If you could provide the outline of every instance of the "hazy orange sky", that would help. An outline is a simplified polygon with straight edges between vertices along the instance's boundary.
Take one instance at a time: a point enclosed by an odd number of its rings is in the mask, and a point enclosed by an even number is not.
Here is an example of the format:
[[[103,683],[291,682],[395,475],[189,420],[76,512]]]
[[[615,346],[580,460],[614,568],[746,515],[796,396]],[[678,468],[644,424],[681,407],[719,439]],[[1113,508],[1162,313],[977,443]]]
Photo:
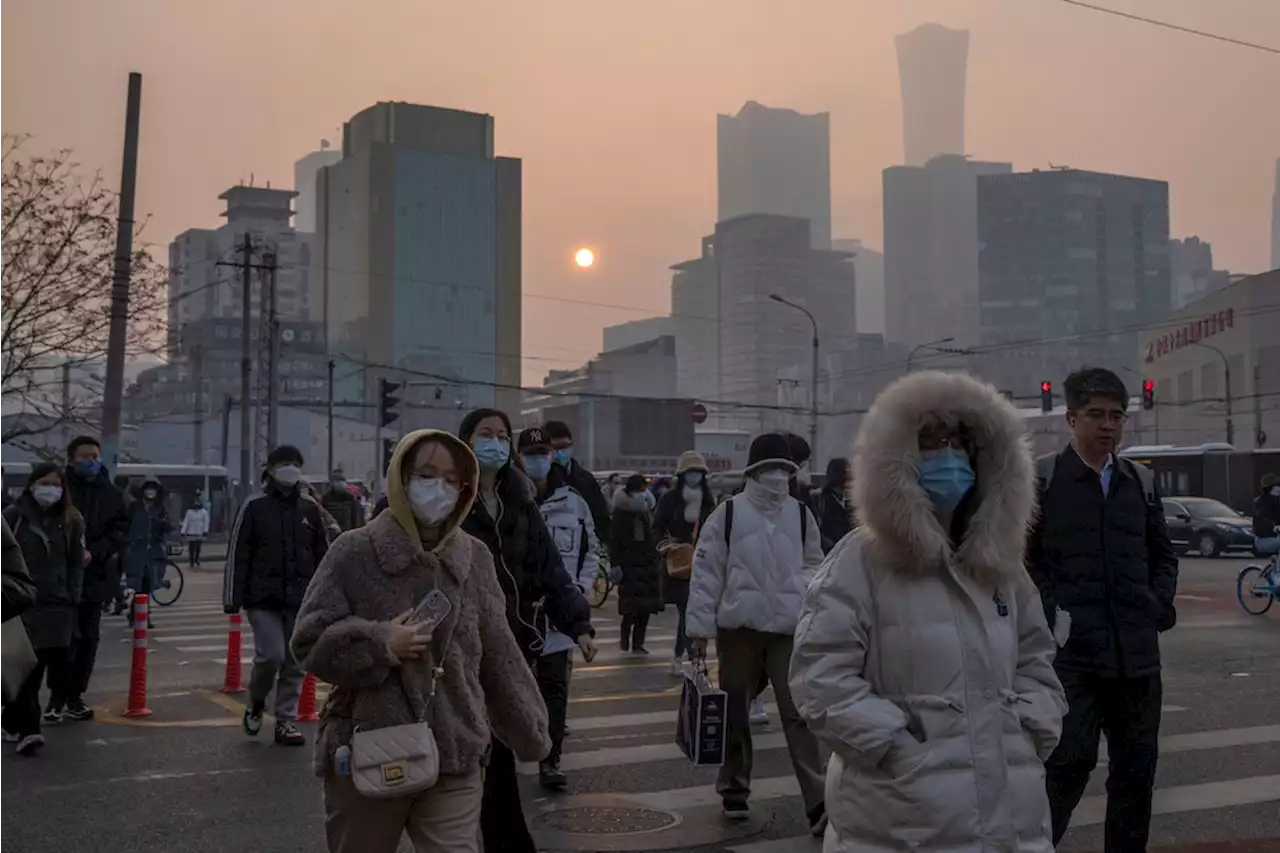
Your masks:
[[[217,225],[221,191],[253,173],[259,183],[291,186],[293,162],[325,137],[339,144],[341,122],[376,100],[400,100],[493,113],[499,153],[524,158],[525,379],[532,382],[550,367],[578,364],[599,350],[601,326],[667,311],[671,264],[693,256],[715,219],[715,116],[751,100],[831,115],[833,234],[881,246],[881,170],[903,158],[894,36],[928,20],[971,31],[967,108],[967,153],[1028,169],[1053,163],[1169,180],[1173,236],[1197,235],[1212,242],[1217,267],[1256,272],[1267,265],[1271,195],[1280,143],[1280,57],[1077,9],[1056,0],[371,0],[226,0],[217,4],[170,0],[9,0],[3,4],[3,130],[35,134],[32,150],[72,146],[79,161],[118,181],[126,72],[145,74],[138,209],[152,216],[145,237],[162,245],[184,228]],[[1104,5],[1267,44],[1280,45],[1280,0],[1098,0]],[[601,263],[587,275],[572,269],[572,253],[579,244],[596,247]]]

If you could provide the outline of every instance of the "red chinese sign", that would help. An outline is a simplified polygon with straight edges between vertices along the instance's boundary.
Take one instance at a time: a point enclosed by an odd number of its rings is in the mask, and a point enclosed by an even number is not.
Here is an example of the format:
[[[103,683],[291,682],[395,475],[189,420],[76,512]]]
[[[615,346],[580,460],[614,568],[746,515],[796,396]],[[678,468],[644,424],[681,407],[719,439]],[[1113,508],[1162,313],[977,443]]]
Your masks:
[[[1193,345],[1220,332],[1234,327],[1234,309],[1229,307],[1225,309],[1188,322],[1184,325],[1148,342],[1148,349],[1145,360],[1149,363],[1176,350]]]

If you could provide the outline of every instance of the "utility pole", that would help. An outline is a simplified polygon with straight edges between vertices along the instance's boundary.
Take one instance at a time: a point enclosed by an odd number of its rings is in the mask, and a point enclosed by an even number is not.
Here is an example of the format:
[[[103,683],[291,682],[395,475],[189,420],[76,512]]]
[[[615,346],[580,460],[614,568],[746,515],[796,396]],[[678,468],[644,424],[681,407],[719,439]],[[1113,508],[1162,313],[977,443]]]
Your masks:
[[[330,357],[327,364],[328,387],[327,406],[327,471],[332,472],[335,468],[334,450],[335,446],[334,433],[334,399],[335,391],[334,384],[336,362]]]
[[[118,457],[124,384],[124,365],[128,328],[128,313],[138,149],[139,143],[140,108],[142,78],[140,73],[130,72],[128,82],[124,146],[117,224],[117,236],[113,265],[107,362],[102,405],[102,455],[108,465],[114,465]]]
[[[267,442],[270,449],[279,445],[279,409],[280,333],[278,315],[277,270],[277,257],[275,253],[269,253],[263,258],[267,266],[268,303],[267,320],[265,328],[269,336],[268,343],[268,388],[267,401],[268,409]]]
[[[193,446],[195,460],[194,464],[201,465],[205,464],[206,456],[204,449],[204,420],[205,412],[204,389],[204,358],[202,345],[196,344],[192,352],[192,372],[194,385],[193,422]]]
[[[1255,426],[1254,443],[1255,449],[1261,449],[1265,444],[1265,439],[1263,427],[1261,396],[1260,392],[1261,384],[1261,372],[1260,367],[1256,362],[1253,371],[1254,426]]]
[[[230,419],[233,403],[233,399],[231,394],[224,394],[221,424],[221,449],[220,462],[221,466],[225,468],[228,463],[230,423]]]

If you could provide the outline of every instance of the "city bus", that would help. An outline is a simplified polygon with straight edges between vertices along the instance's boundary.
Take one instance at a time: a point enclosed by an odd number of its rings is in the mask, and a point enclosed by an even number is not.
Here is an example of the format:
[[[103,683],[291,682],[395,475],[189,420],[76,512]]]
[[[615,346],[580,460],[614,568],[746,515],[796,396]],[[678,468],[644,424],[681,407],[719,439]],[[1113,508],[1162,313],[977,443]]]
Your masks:
[[[1237,450],[1232,444],[1213,442],[1194,446],[1158,445],[1129,447],[1120,451],[1120,456],[1144,464],[1153,471],[1160,494],[1165,497],[1183,496],[1212,498],[1248,515],[1252,515],[1252,505],[1262,476],[1267,473],[1280,474],[1280,449]]]

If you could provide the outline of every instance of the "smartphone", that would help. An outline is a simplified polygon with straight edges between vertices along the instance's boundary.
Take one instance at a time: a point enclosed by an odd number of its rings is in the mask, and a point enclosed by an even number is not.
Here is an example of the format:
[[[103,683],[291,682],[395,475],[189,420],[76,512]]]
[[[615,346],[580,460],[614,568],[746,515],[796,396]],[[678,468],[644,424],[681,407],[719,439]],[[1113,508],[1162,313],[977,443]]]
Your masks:
[[[422,625],[432,630],[446,619],[451,610],[451,603],[447,597],[437,589],[430,592],[424,597],[409,618],[408,625]]]

